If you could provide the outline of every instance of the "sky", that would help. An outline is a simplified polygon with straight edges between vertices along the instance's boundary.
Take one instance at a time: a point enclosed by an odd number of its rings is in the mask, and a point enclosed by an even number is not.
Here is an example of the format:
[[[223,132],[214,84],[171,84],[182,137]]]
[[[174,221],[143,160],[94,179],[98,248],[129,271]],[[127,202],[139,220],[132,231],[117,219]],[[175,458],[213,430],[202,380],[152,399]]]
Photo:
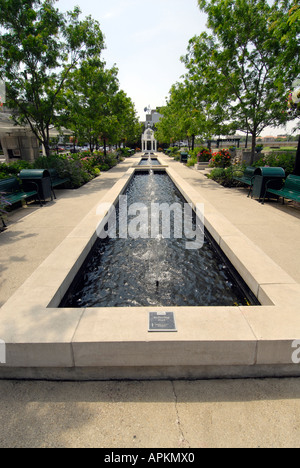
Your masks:
[[[180,61],[180,57],[185,54],[188,46],[189,39],[205,30],[207,16],[201,13],[197,4],[197,0],[97,0],[58,0],[57,5],[61,11],[71,10],[76,4],[80,7],[84,16],[90,15],[100,22],[101,28],[105,36],[106,50],[102,54],[109,68],[115,64],[119,70],[120,86],[133,101],[140,118],[145,121],[144,108],[150,105],[152,109],[165,104],[171,87],[185,72],[185,67]]]
[[[200,11],[197,0],[58,0],[56,6],[63,12],[71,10],[76,6],[80,7],[83,17],[91,15],[93,19],[98,20],[105,37],[106,50],[102,53],[108,68],[116,64],[119,71],[118,75],[121,89],[133,100],[138,115],[141,120],[145,120],[144,108],[149,106],[153,109],[165,105],[171,86],[178,81],[185,72],[185,68],[179,58],[186,53],[189,41],[194,35],[199,35],[206,30],[207,15]],[[262,135],[273,135],[285,133],[285,129],[267,128]]]

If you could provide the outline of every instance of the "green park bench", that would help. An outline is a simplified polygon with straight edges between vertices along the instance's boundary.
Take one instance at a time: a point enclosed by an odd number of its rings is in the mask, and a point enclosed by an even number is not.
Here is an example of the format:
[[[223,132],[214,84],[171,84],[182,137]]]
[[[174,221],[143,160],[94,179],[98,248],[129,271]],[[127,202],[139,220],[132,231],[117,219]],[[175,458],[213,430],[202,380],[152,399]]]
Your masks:
[[[274,195],[279,198],[282,197],[283,199],[283,205],[286,198],[287,199],[295,201],[300,202],[300,176],[293,175],[289,175],[283,184],[282,189],[276,189],[269,187],[273,181],[269,181],[267,182],[265,194],[262,203],[264,204],[266,198],[270,195]]]
[[[255,177],[255,172],[257,168],[253,167],[247,167],[244,172],[243,175],[234,175],[233,173],[233,179],[241,183],[250,187],[248,195],[248,197],[250,197]]]
[[[180,155],[180,160],[182,163],[186,163],[188,162],[188,158],[189,156],[187,152],[181,152]]]
[[[58,187],[70,182],[71,181],[70,178],[61,178],[56,170],[57,169],[48,169],[49,173],[50,173],[52,190],[55,200],[56,198],[56,194],[55,196],[54,188]]]
[[[12,205],[23,201],[27,202],[30,198],[34,198],[39,200],[41,206],[43,206],[38,191],[38,186],[34,183],[29,183],[32,187],[33,191],[24,191],[20,183],[17,178],[13,177],[12,178],[4,179],[0,180],[0,191],[8,202]],[[2,224],[3,222],[3,227],[7,227],[6,226],[1,215]]]
[[[39,196],[38,189],[37,185],[33,182],[31,183],[33,190],[31,191],[23,191],[22,187],[17,178],[13,177],[6,179],[0,180],[0,192],[4,194],[5,198],[8,200],[11,205],[15,204],[24,200],[26,201],[29,199],[34,197],[39,200],[41,207],[42,203]]]

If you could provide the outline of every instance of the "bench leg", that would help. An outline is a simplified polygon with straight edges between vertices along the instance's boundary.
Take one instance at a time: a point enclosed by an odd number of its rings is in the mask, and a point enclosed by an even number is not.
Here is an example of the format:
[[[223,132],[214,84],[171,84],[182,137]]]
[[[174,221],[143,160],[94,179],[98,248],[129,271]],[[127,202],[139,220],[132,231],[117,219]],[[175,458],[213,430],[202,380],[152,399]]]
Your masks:
[[[1,219],[3,226],[3,228],[7,228],[7,225],[6,225],[4,220],[1,214]]]
[[[40,204],[40,207],[43,207],[43,204],[39,194],[38,195],[37,194],[38,198]]]
[[[51,190],[53,194],[54,199],[57,199],[54,189],[52,188]]]
[[[267,190],[266,190],[262,200],[261,203],[263,206],[265,204],[265,200],[267,195]]]

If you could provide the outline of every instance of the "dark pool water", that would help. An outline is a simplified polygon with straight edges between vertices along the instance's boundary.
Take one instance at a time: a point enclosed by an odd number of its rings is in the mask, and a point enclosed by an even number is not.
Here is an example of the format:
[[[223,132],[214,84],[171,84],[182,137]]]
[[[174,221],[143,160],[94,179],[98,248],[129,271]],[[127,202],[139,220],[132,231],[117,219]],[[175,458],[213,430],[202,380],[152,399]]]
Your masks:
[[[251,293],[247,296],[247,289],[236,273],[224,259],[219,255],[213,242],[206,237],[203,248],[196,250],[185,249],[186,239],[176,239],[171,235],[170,239],[159,237],[155,239],[112,239],[98,240],[70,289],[62,302],[61,307],[121,307],[152,306],[157,307],[180,306],[220,306],[245,305],[251,303]],[[168,203],[185,203],[183,198],[167,174],[154,172],[150,174],[136,174],[127,190],[128,204],[138,201],[150,206],[151,202]]]
[[[160,166],[160,164],[158,160],[156,159],[147,159],[143,158],[139,164],[141,166]]]

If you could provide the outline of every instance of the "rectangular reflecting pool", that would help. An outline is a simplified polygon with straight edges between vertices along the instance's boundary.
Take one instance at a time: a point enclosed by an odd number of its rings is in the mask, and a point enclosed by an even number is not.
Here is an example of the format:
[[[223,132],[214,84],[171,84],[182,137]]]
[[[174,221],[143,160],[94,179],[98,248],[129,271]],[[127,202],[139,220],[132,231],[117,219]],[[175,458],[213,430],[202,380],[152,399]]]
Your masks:
[[[161,165],[157,158],[142,158],[142,159],[139,164],[141,166],[159,166]]]
[[[178,238],[175,234],[175,214],[171,214],[170,236],[164,236],[160,233],[155,238],[145,235],[141,238],[122,238],[118,235],[120,227],[120,211],[117,206],[116,215],[116,230],[117,234],[114,238],[98,239],[61,303],[60,308],[126,307],[221,306],[257,305],[258,301],[214,241],[206,231],[203,245],[200,249],[186,250],[186,237]],[[183,206],[186,202],[168,175],[162,170],[136,173],[125,191],[128,208],[138,203],[147,208],[150,217],[152,204],[166,204],[170,206]],[[128,210],[128,223],[134,223],[136,218]],[[191,225],[195,228],[197,220],[194,213]],[[136,229],[145,230],[145,226],[139,225]]]

